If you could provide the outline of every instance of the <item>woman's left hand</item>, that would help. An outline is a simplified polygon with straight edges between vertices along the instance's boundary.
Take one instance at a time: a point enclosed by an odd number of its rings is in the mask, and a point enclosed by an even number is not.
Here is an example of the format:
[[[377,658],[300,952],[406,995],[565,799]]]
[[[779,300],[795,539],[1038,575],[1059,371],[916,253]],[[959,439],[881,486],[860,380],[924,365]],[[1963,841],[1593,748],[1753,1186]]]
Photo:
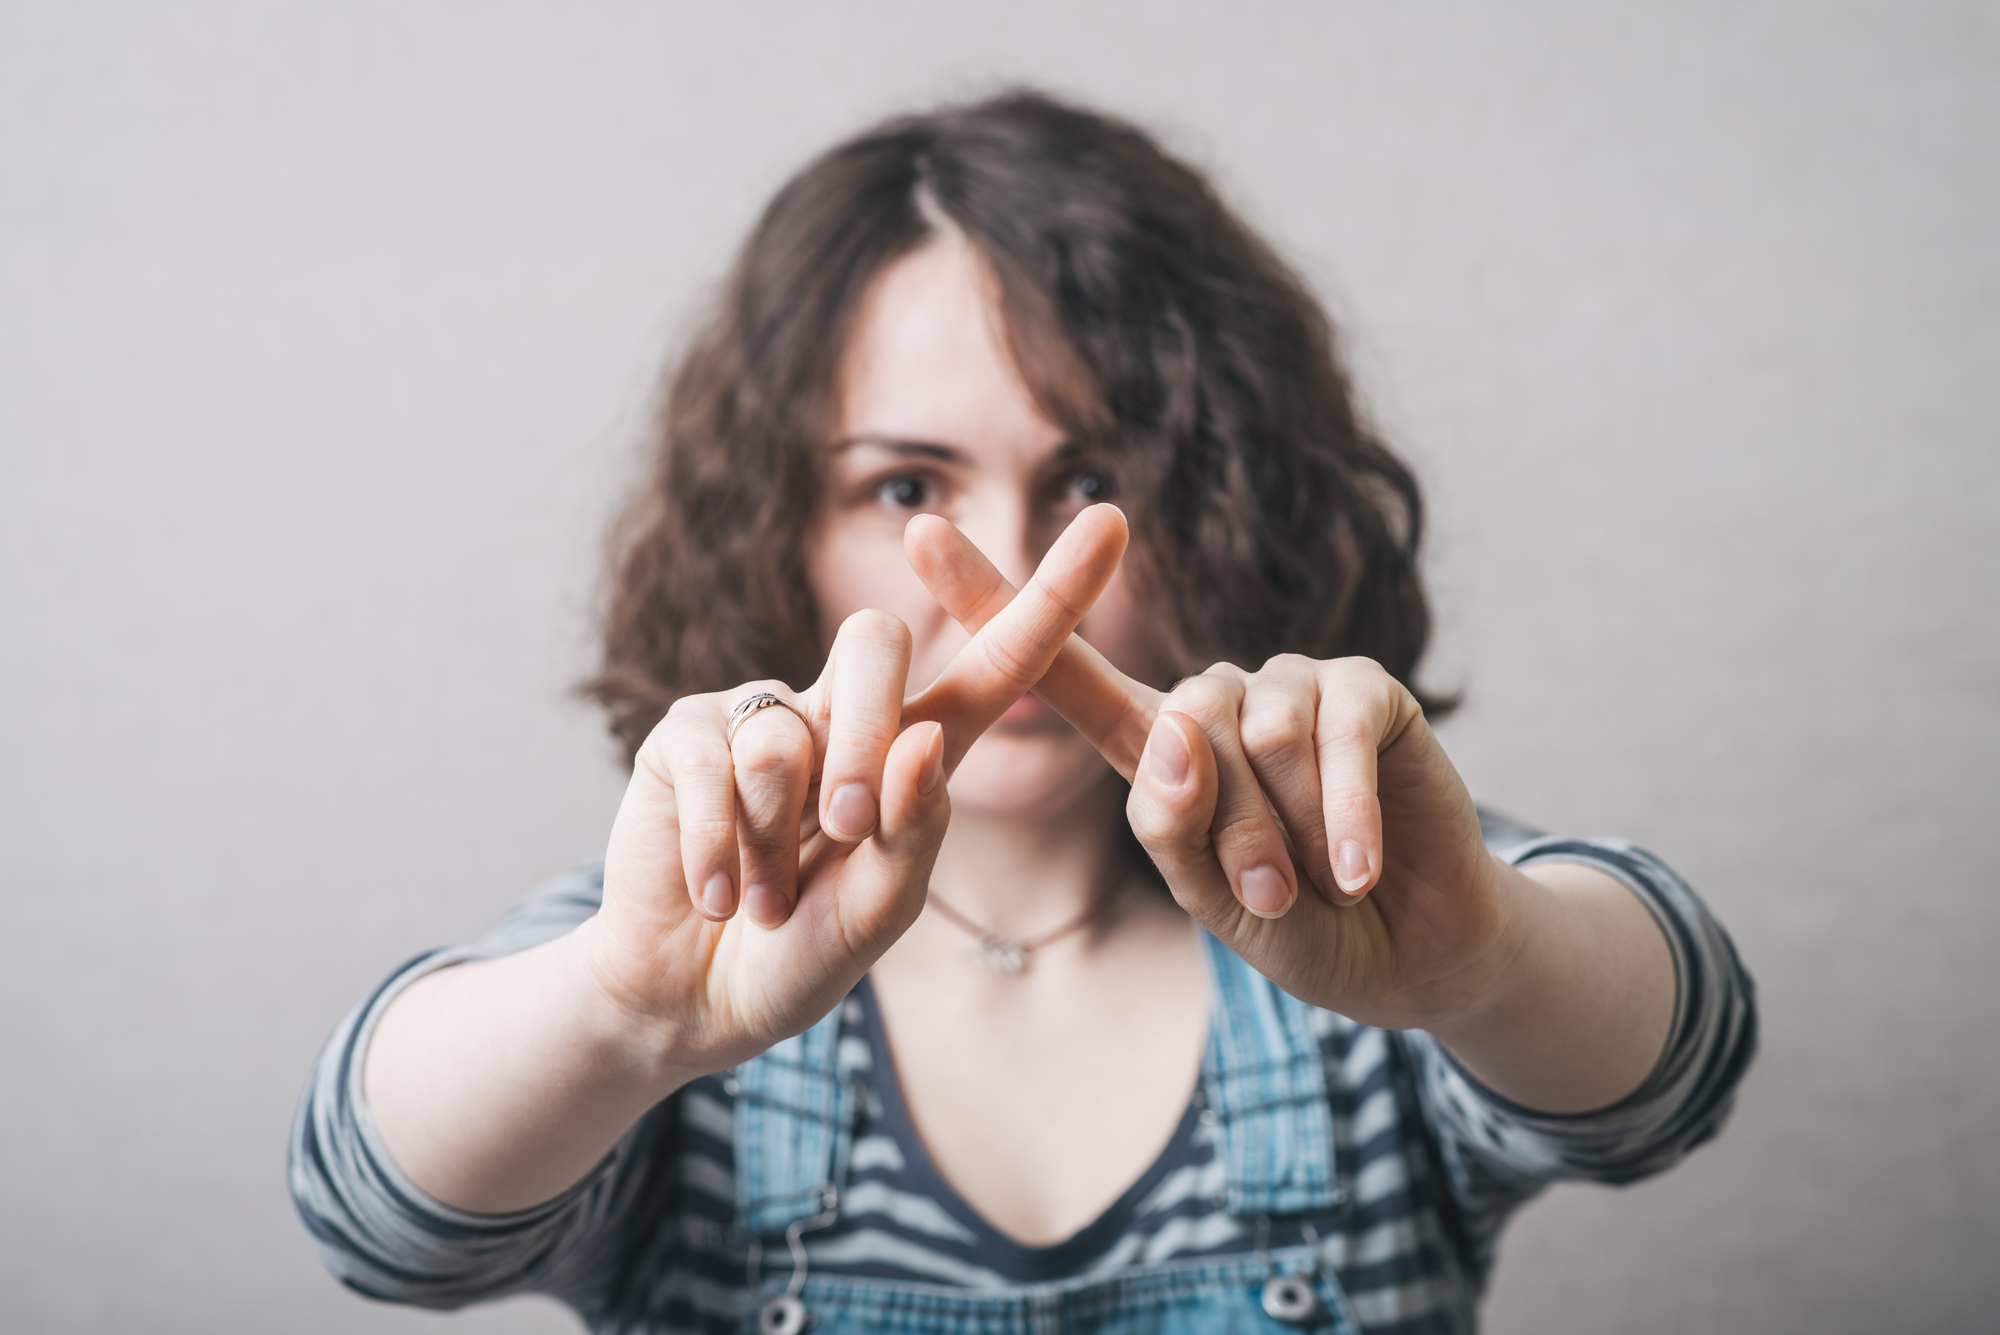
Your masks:
[[[1486,853],[1472,801],[1409,691],[1372,660],[1279,656],[1253,672],[1222,663],[1164,693],[1125,676],[1073,635],[1035,692],[1089,738],[1133,786],[1127,810],[1132,826],[1183,907],[1250,964],[1302,1000],[1381,1027],[1431,1027],[1478,1010],[1506,970],[1518,943],[1506,869]],[[944,608],[973,633],[1011,600],[1014,590],[966,538],[941,519],[920,516],[905,531],[908,559]]]

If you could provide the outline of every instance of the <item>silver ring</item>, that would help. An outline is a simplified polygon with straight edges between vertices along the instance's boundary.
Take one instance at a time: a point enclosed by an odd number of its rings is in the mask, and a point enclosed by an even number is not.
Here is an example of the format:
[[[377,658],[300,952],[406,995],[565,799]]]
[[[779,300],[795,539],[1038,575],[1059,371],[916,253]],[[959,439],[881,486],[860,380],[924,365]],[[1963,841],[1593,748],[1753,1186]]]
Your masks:
[[[741,725],[755,713],[772,706],[782,706],[795,714],[811,733],[812,726],[805,713],[794,704],[771,692],[759,692],[748,697],[732,708],[726,731],[726,745],[733,745],[733,739]]]

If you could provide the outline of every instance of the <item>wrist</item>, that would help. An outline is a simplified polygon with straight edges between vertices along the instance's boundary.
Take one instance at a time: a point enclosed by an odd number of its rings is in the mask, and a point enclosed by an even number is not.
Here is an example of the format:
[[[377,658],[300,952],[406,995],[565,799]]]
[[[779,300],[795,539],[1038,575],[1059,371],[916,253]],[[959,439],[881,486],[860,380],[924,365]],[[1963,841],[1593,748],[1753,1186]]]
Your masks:
[[[678,1018],[661,1014],[620,982],[621,972],[615,965],[618,947],[600,914],[585,921],[558,943],[574,1023],[595,1059],[610,1076],[646,1088],[660,1099],[692,1080],[729,1067],[739,1060],[706,1052],[692,1026]]]
[[[1513,866],[1489,855],[1484,861],[1474,901],[1485,905],[1492,924],[1485,944],[1450,975],[1434,984],[1423,1001],[1425,1017],[1415,1025],[1450,1043],[1452,1034],[1475,1032],[1505,1017],[1529,974],[1547,897],[1546,887]]]
[[[1515,906],[1518,940],[1502,969],[1466,1005],[1427,1029],[1447,1046],[1467,1072],[1497,1094],[1524,1106],[1562,1115],[1606,1108],[1638,1089],[1658,1063],[1671,1027],[1677,981],[1671,948],[1648,908],[1622,883],[1594,868],[1571,863],[1543,862],[1528,870],[1506,869],[1507,898]]]

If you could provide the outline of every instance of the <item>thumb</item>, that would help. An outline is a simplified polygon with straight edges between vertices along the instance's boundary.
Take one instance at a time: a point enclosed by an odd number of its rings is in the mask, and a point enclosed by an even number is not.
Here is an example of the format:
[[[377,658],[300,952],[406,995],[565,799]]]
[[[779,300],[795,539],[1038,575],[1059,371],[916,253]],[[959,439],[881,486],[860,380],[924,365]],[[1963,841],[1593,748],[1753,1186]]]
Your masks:
[[[1239,918],[1245,913],[1216,854],[1211,832],[1220,788],[1215,758],[1204,731],[1193,719],[1172,709],[1158,714],[1134,774],[1126,811],[1133,831],[1162,873],[1179,904],[1220,939],[1229,940]]]
[[[943,725],[926,720],[907,727],[891,745],[883,768],[881,817],[875,832],[852,851],[848,871],[855,874],[843,878],[838,909],[843,932],[867,952],[871,960],[905,931],[922,910],[935,859],[950,818],[950,801],[944,775],[946,748]]]

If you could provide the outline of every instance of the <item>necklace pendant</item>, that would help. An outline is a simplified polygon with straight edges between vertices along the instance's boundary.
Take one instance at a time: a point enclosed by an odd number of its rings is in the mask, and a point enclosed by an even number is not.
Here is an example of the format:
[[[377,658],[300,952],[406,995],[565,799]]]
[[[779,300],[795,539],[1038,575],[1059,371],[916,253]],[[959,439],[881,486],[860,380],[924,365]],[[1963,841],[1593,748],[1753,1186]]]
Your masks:
[[[1026,962],[1026,952],[1019,943],[995,937],[980,938],[974,948],[974,954],[978,963],[997,972],[1017,974],[1024,972]]]

